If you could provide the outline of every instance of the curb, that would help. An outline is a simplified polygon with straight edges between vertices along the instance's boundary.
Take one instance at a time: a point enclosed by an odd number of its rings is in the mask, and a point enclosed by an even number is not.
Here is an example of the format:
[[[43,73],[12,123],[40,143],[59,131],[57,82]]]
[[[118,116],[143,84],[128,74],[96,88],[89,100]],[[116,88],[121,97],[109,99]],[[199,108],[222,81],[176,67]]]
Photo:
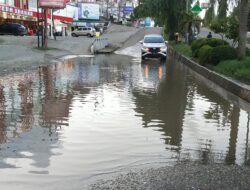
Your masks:
[[[185,65],[186,65],[196,72],[218,85],[237,96],[248,102],[250,102],[250,89],[240,84],[235,81],[229,79],[224,76],[219,74],[204,67],[200,65],[194,61],[177,52],[171,47],[170,46],[171,49],[170,50],[178,61],[179,61]]]

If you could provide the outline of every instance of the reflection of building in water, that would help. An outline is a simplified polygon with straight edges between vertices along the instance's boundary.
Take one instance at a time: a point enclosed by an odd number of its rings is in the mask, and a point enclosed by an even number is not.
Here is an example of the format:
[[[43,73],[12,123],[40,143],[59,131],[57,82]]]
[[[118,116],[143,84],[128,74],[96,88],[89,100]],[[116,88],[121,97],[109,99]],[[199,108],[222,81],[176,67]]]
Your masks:
[[[25,81],[21,81],[18,86],[19,94],[21,98],[20,106],[21,108],[21,116],[20,114],[21,122],[21,129],[19,129],[23,132],[28,130],[33,127],[32,126],[34,121],[33,112],[33,91],[32,86],[33,82],[27,79]]]
[[[41,77],[40,80],[41,80],[40,84],[43,84],[43,88],[39,88],[43,91],[41,94],[44,94],[42,98],[42,112],[41,119],[40,123],[42,127],[55,127],[55,129],[63,125],[68,125],[69,109],[71,102],[73,96],[67,92],[61,93],[63,94],[60,93],[62,89],[56,85],[58,77],[56,72],[58,68],[58,65],[56,65],[52,67],[44,67],[40,68],[39,72]],[[63,85],[60,87],[62,88],[65,86]],[[65,68],[68,69],[68,67]]]
[[[6,116],[6,107],[5,102],[4,87],[1,83],[0,86],[0,143],[5,143],[7,141],[6,132],[6,127],[7,127],[5,122]]]

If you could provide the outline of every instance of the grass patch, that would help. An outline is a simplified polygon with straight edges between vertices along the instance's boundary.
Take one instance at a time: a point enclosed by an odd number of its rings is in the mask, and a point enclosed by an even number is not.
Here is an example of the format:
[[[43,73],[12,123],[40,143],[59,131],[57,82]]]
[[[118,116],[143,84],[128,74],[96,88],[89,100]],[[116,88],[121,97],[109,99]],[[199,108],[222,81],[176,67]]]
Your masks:
[[[171,43],[171,44],[176,51],[181,54],[185,56],[190,58],[192,57],[192,53],[191,48],[188,44],[181,43],[179,44]]]
[[[220,62],[218,65],[213,67],[213,71],[214,69],[215,71],[226,75],[237,79],[243,82],[250,84],[250,57],[247,57],[246,59],[242,61],[236,60],[229,60]]]

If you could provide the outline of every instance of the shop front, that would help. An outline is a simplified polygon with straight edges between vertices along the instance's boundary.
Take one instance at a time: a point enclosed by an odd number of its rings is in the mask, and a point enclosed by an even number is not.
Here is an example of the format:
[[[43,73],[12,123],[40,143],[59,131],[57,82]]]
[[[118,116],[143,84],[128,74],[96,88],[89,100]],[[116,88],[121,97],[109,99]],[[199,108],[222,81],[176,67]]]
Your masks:
[[[24,9],[22,9],[15,7],[2,4],[0,4],[0,24],[5,23],[18,23],[24,25],[29,30],[35,30],[36,28],[36,21],[37,21],[36,17],[34,17],[32,12]]]

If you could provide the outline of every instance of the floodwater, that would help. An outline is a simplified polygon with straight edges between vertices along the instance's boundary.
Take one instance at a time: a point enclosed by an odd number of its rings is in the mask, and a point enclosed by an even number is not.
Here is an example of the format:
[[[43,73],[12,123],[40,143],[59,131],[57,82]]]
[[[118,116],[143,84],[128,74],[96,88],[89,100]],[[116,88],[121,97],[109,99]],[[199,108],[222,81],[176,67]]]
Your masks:
[[[101,55],[93,58],[79,58],[66,60],[62,63],[41,67],[37,71],[7,76],[0,79],[0,188],[5,190],[12,189],[85,189],[87,185],[98,179],[104,179],[131,170],[170,165],[180,160],[197,160],[205,163],[214,163],[237,164],[247,167],[250,163],[249,132],[249,104],[227,92],[191,71],[185,66],[170,59],[167,63],[161,63],[157,60],[145,61],[142,65],[139,59],[118,55]]]

